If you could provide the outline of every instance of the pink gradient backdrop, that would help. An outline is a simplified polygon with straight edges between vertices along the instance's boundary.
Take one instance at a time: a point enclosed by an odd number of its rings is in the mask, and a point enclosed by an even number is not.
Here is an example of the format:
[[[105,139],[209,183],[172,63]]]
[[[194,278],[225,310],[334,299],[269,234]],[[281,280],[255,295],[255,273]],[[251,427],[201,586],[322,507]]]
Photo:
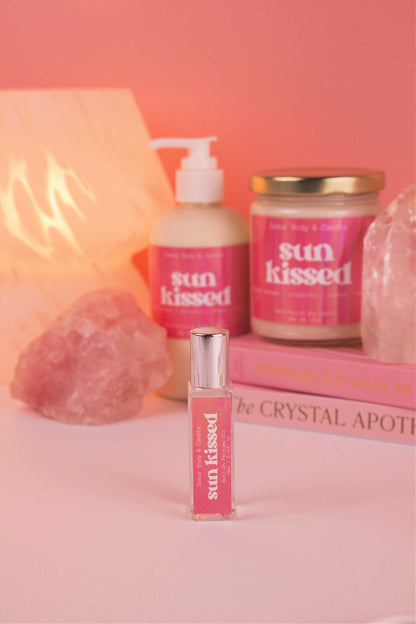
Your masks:
[[[247,182],[252,171],[269,167],[312,165],[353,165],[383,168],[387,174],[387,188],[383,196],[385,203],[413,180],[415,164],[414,26],[414,4],[413,0],[223,0],[154,0],[150,1],[116,0],[2,0],[0,7],[0,39],[1,43],[0,88],[126,86],[132,88],[152,135],[218,135],[220,141],[215,149],[226,172],[226,201],[247,215],[250,198]],[[161,155],[172,181],[179,154]]]

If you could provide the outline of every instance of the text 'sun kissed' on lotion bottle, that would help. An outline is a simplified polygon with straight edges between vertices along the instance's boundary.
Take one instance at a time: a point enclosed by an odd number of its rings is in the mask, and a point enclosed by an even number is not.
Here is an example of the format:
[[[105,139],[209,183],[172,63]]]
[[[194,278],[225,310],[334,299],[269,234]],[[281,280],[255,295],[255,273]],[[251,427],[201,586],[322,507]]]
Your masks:
[[[176,172],[176,197],[179,207],[162,215],[151,232],[149,250],[149,269],[152,313],[153,319],[167,330],[167,346],[173,365],[173,374],[166,384],[157,392],[167,397],[177,399],[186,399],[190,370],[189,347],[189,333],[192,328],[200,326],[218,326],[227,328],[234,337],[249,331],[249,238],[248,225],[242,216],[234,210],[224,207],[220,203],[223,197],[223,171],[217,168],[217,159],[210,155],[210,144],[216,137],[186,139],[156,139],[150,142],[153,148],[184,148],[189,151],[188,156],[181,161],[181,169]]]
[[[189,385],[188,402],[190,421],[190,461],[191,483],[191,517],[196,520],[210,520],[231,519],[235,518],[232,401],[232,388],[229,380],[228,367],[229,332],[224,328],[204,327],[191,330],[191,376]]]
[[[252,330],[261,336],[285,342],[339,344],[360,341],[360,325],[363,240],[368,227],[382,207],[378,199],[378,191],[384,187],[384,174],[380,171],[353,169],[290,169],[252,175],[251,188],[257,195],[251,209]]]

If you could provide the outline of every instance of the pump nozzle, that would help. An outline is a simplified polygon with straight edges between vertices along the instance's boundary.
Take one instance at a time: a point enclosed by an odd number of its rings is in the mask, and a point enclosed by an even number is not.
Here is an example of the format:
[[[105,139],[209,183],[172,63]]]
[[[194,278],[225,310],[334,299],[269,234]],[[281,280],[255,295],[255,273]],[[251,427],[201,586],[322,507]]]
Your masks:
[[[151,140],[150,145],[152,149],[171,148],[181,148],[190,150],[188,156],[181,160],[181,169],[216,169],[218,160],[210,155],[210,143],[216,141],[218,137],[212,136],[213,137],[193,138],[160,138]]]
[[[189,150],[188,156],[181,159],[181,169],[176,171],[176,197],[179,202],[194,203],[209,203],[221,201],[223,197],[223,171],[217,168],[217,158],[210,156],[210,143],[217,140],[216,136],[197,138],[158,138],[150,141],[151,149],[172,148],[180,148]]]

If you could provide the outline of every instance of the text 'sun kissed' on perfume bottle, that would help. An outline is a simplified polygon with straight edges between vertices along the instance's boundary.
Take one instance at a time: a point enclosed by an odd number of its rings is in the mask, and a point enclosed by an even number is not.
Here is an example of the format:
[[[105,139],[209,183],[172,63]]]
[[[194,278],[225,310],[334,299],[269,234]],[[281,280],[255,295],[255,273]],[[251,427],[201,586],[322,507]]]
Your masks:
[[[190,463],[191,485],[191,517],[196,520],[210,520],[231,519],[235,518],[232,400],[232,387],[229,380],[228,366],[229,333],[226,329],[210,327],[191,329],[190,336],[191,362],[191,377],[189,387],[188,401],[190,422]]]

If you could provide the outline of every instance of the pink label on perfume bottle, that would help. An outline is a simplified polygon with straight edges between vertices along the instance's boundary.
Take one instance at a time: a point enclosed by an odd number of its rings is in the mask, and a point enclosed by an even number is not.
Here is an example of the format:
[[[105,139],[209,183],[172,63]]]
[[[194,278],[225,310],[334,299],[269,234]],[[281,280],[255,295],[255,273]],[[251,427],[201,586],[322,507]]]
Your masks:
[[[149,265],[151,280],[152,315],[155,322],[166,328],[168,337],[175,338],[188,338],[190,329],[200,326],[218,326],[227,328],[233,336],[246,333],[249,329],[249,244],[227,246],[186,248],[154,246],[149,246]]]
[[[356,323],[360,322],[363,238],[374,216],[365,216],[349,218],[317,219],[290,219],[253,215],[252,222],[252,308],[254,317],[278,323],[312,325],[332,325]]]
[[[227,514],[232,512],[232,453],[231,396],[226,397],[204,397],[192,399],[192,464],[193,510],[195,514]]]

